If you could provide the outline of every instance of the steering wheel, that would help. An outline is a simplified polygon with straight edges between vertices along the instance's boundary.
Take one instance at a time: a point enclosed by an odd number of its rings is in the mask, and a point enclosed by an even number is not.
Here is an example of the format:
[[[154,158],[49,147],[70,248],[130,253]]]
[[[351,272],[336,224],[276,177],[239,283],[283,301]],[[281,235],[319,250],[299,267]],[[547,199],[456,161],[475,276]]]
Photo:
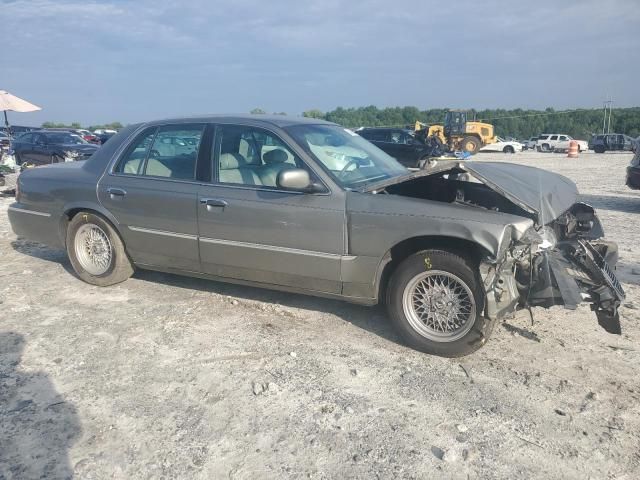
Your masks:
[[[359,168],[359,161],[357,160],[349,160],[346,164],[340,171],[338,174],[338,177],[341,178],[347,173],[349,173],[348,169],[351,165],[355,165]]]

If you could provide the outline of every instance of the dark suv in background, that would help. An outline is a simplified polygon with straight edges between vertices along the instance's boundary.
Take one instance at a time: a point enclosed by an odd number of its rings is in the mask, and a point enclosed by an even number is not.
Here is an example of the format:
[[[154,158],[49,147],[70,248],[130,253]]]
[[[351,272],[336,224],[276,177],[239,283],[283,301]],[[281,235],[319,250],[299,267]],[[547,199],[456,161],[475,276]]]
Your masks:
[[[434,155],[434,146],[425,144],[414,136],[410,130],[398,128],[370,128],[367,127],[356,130],[356,133],[369,141],[402,164],[407,167],[420,167],[420,161]]]
[[[634,151],[635,140],[627,135],[621,134],[599,134],[592,136],[589,142],[589,149],[593,150],[597,153],[603,153],[606,151]]]
[[[26,133],[14,139],[12,146],[17,164],[21,165],[25,164],[35,166],[53,163],[88,159],[99,147],[86,141],[80,136],[74,133],[67,131],[53,131],[41,130]]]

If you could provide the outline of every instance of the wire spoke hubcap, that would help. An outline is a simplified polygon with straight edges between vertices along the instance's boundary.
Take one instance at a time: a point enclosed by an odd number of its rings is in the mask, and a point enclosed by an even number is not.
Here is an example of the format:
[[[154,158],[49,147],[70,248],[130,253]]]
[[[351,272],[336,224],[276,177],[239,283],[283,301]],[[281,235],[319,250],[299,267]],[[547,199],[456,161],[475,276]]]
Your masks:
[[[438,270],[430,270],[419,274],[409,281],[403,293],[403,308],[405,316],[414,330],[427,339],[439,342],[451,342],[463,337],[473,326],[476,316],[476,303],[470,288],[464,281],[452,273]]]
[[[107,235],[100,227],[94,224],[88,223],[81,226],[76,233],[75,238],[74,245],[76,256],[83,269],[92,275],[101,275],[107,272],[112,262],[113,252],[111,244]]]

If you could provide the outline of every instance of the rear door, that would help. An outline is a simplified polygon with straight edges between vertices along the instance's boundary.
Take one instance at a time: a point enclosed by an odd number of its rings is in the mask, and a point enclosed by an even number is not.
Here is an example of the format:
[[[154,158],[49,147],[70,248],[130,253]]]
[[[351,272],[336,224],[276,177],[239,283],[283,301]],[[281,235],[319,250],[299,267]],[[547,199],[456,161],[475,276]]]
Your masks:
[[[344,233],[345,205],[343,192],[305,193],[282,190],[277,187],[277,176],[280,171],[295,168],[306,168],[315,180],[320,181],[311,168],[303,162],[298,152],[272,131],[257,127],[240,125],[218,125],[216,129],[216,140],[212,155],[214,180],[211,184],[200,186],[198,194],[198,217],[200,254],[203,271],[213,275],[321,292],[339,293],[341,288],[340,275],[340,263],[346,247]]]
[[[197,236],[197,199],[198,187],[196,175],[196,161],[201,151],[201,145],[205,132],[205,124],[177,124],[147,128],[138,135],[125,150],[113,170],[102,178],[98,185],[99,200],[116,218],[129,253],[136,264],[191,271],[198,271],[200,267]],[[174,139],[180,139],[185,137],[197,139],[192,146],[180,141],[174,144]]]

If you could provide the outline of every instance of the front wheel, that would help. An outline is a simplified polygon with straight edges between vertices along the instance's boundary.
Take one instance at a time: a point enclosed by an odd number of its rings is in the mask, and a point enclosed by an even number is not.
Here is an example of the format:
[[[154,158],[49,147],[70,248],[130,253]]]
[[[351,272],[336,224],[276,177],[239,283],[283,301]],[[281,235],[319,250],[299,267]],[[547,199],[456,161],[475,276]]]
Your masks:
[[[74,269],[79,278],[90,284],[101,286],[107,286],[122,282],[130,277],[133,273],[133,267],[127,255],[123,244],[117,232],[108,222],[98,215],[88,212],[81,212],[74,216],[68,226],[66,241],[67,252]]]
[[[472,136],[468,136],[463,138],[461,145],[462,145],[462,150],[467,152],[471,154],[474,154],[478,152],[482,145],[480,141],[477,137]]]
[[[514,154],[515,152],[515,151],[514,147],[510,146],[505,146],[503,150],[503,153],[508,154]]]
[[[477,269],[460,256],[441,250],[425,250],[412,255],[403,261],[392,274],[387,291],[387,308],[392,322],[403,339],[413,348],[431,354],[448,357],[458,357],[472,353],[483,345],[490,335],[495,322],[483,316],[484,304],[484,293]]]

